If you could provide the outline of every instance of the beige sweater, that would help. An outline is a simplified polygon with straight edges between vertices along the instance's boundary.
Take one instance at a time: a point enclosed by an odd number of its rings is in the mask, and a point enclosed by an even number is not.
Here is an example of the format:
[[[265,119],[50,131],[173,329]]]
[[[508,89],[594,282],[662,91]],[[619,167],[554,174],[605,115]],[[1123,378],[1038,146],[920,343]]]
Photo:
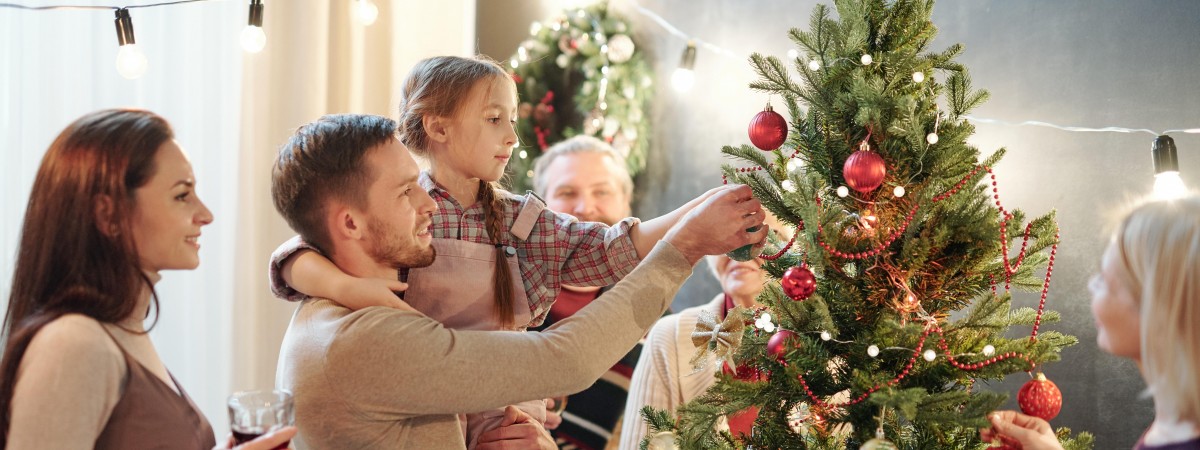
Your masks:
[[[691,266],[675,248],[663,241],[622,281],[578,313],[540,333],[453,330],[415,312],[376,307],[352,311],[326,299],[307,300],[298,307],[283,341],[276,384],[296,393],[296,421],[300,432],[294,442],[298,449],[464,449],[463,432],[457,414],[501,407],[521,401],[566,395],[585,389],[629,350],[669,305],[676,290],[691,273]]]
[[[710,359],[704,370],[696,371],[689,362],[697,350],[690,337],[702,311],[707,311],[719,316],[724,307],[724,294],[719,294],[708,303],[683,310],[677,314],[666,316],[656,323],[648,335],[639,360],[632,375],[629,396],[626,404],[619,448],[623,450],[636,450],[648,431],[648,427],[641,413],[643,407],[648,406],[672,412],[681,405],[700,396],[715,383],[715,375],[719,366]]]

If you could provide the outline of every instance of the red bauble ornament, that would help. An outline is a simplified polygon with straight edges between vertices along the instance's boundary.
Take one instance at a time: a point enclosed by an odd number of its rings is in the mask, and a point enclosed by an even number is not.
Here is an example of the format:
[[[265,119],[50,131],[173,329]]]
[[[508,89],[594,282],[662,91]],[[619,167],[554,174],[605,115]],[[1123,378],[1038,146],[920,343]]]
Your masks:
[[[755,115],[748,128],[748,134],[752,143],[761,150],[768,151],[774,150],[782,146],[786,139],[788,132],[788,128],[786,120],[779,114],[774,111],[768,102],[764,110]]]
[[[798,345],[798,338],[792,331],[780,329],[769,338],[767,345],[768,354],[778,360],[782,361],[788,351]]]
[[[796,301],[801,301],[807,299],[816,290],[816,278],[812,271],[804,264],[787,269],[784,275],[780,282],[785,294],[790,298]]]
[[[867,193],[873,191],[881,185],[886,175],[886,166],[881,156],[871,150],[859,150],[854,153],[844,162],[843,175],[847,185],[851,188],[861,193]]]
[[[736,372],[732,369],[727,361],[722,364],[722,373],[733,376],[736,380],[747,382],[754,382],[767,381],[768,378],[765,372],[759,370],[756,366],[750,365],[738,364]]]
[[[1059,415],[1062,405],[1062,394],[1055,384],[1047,379],[1044,374],[1039,372],[1034,379],[1028,382],[1018,391],[1018,402],[1020,409],[1026,414],[1042,418],[1048,421]]]

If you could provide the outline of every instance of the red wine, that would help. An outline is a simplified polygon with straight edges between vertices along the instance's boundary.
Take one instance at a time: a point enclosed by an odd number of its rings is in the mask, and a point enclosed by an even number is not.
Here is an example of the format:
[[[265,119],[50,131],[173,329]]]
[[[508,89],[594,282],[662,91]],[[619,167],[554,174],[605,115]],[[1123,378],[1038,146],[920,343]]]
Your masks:
[[[245,433],[234,430],[232,432],[236,445],[240,445],[256,439],[264,434],[260,432],[256,433]],[[273,450],[286,450],[291,440],[287,441],[274,448]]]

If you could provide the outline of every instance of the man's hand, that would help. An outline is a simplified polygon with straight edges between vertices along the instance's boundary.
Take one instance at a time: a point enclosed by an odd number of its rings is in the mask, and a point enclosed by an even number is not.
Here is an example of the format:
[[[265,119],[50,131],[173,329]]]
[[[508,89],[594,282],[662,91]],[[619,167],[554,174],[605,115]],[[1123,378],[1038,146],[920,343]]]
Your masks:
[[[514,450],[518,449],[533,450],[556,450],[557,446],[549,434],[543,426],[518,408],[510,405],[505,408],[504,419],[500,427],[486,432],[481,435],[476,450]]]
[[[744,185],[729,185],[712,190],[705,200],[668,231],[664,239],[671,243],[678,250],[693,264],[706,255],[722,254],[748,244],[759,244],[765,241],[767,229],[761,226],[765,215],[758,200],[753,198],[751,189]]]

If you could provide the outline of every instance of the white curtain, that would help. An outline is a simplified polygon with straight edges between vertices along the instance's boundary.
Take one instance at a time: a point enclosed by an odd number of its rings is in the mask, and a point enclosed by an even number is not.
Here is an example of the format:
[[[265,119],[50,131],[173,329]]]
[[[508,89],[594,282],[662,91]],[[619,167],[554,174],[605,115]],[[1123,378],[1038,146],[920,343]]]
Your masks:
[[[170,120],[195,169],[199,194],[214,213],[215,222],[204,229],[199,270],[167,273],[157,287],[162,307],[159,322],[151,334],[166,364],[222,435],[228,428],[223,399],[234,390],[272,387],[279,345],[293,307],[268,295],[264,267],[271,250],[291,234],[269,201],[270,165],[276,149],[297,126],[328,113],[359,112],[395,116],[400,81],[417,59],[433,55],[474,53],[475,1],[410,2],[375,0],[380,10],[378,22],[366,28],[351,15],[354,0],[266,0],[264,29],[269,39],[263,53],[247,55],[240,49],[239,34],[246,23],[247,1],[217,1],[130,10],[139,47],[145,51],[150,67],[141,79],[125,80],[114,69],[117,50],[112,10],[26,11],[0,8],[0,105],[0,245],[0,297],[6,303],[28,191],[46,147],[67,124],[87,112],[117,106],[149,109]],[[63,0],[65,4],[114,5],[107,0]],[[39,6],[51,3],[28,1]]]

